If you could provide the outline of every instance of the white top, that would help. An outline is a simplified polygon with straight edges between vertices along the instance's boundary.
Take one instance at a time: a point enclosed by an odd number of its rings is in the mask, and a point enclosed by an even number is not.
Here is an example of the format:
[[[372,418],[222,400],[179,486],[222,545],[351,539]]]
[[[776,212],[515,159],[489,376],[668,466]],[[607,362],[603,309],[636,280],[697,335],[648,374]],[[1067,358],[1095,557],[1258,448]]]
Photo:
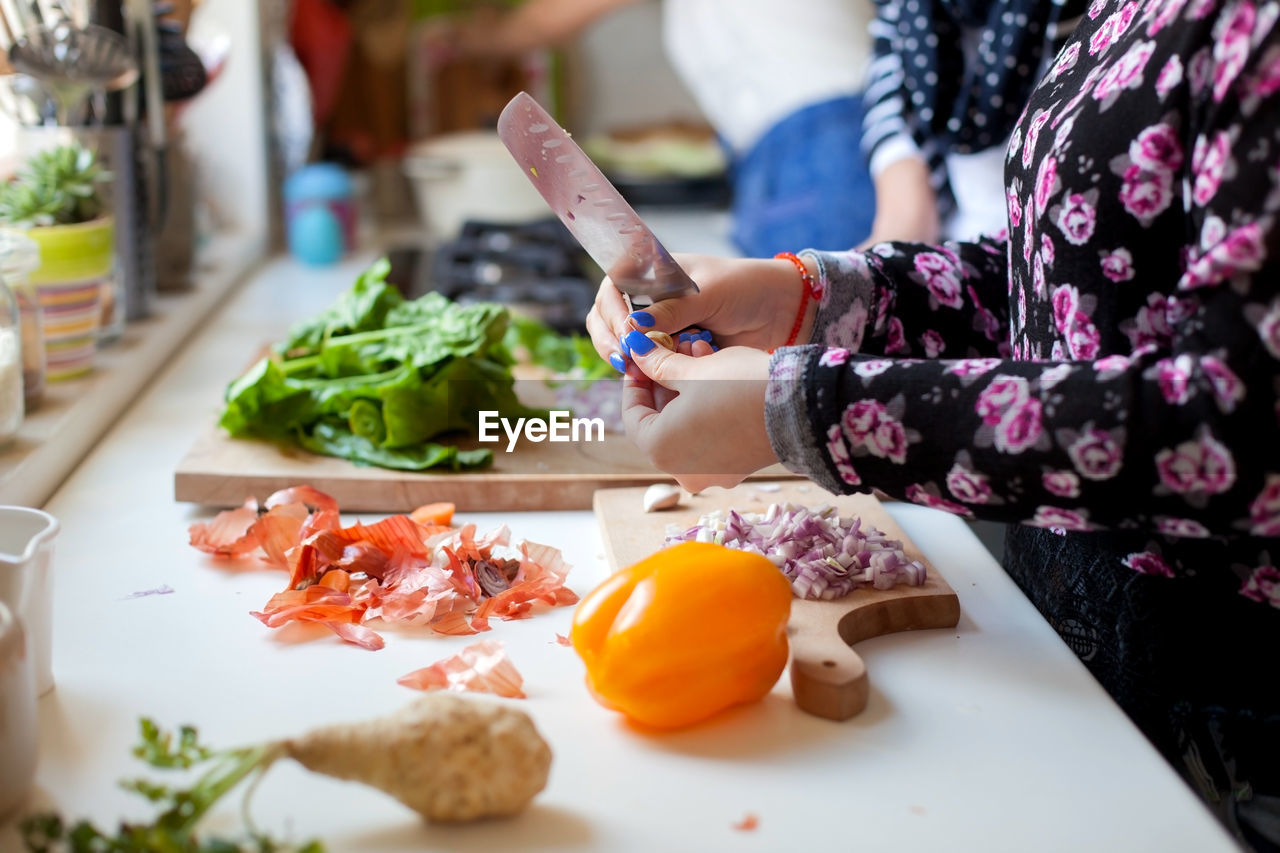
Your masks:
[[[1005,156],[1008,148],[1007,143],[980,151],[964,154],[951,152],[946,155],[947,175],[956,204],[955,209],[944,225],[946,239],[972,241],[983,235],[993,235],[1007,226],[1007,204],[1004,189]],[[962,33],[966,67],[979,62],[979,41],[982,31],[977,28],[966,28]]]
[[[529,713],[555,753],[548,787],[520,819],[426,828],[407,810],[378,791],[310,775],[285,761],[268,774],[253,800],[253,815],[262,828],[324,838],[334,853],[422,850],[705,851],[877,850],[909,851],[1232,851],[1238,849],[1017,589],[960,518],[898,502],[888,509],[956,590],[963,610],[957,629],[901,633],[858,645],[870,672],[871,698],[863,714],[839,724],[797,711],[785,676],[766,700],[695,729],[657,737],[633,731],[587,696],[580,658],[554,640],[569,630],[572,608],[556,608],[513,623],[496,620],[487,638],[502,640],[524,679],[528,700],[506,700]],[[191,721],[213,745],[241,745],[331,722],[355,721],[389,712],[416,696],[394,679],[455,652],[475,639],[386,630],[387,648],[373,653],[306,631],[270,631],[247,614],[285,585],[280,572],[223,570],[187,545],[186,526],[212,512],[172,501],[173,466],[217,416],[225,383],[258,344],[280,337],[291,320],[326,306],[373,257],[367,252],[324,271],[275,260],[228,300],[64,484],[46,507],[64,525],[55,545],[54,692],[42,699],[38,803],[109,826],[148,810],[114,784],[143,770],[128,754],[142,713],[168,726]],[[463,513],[483,529],[506,522],[516,534],[562,547],[573,567],[568,585],[582,595],[606,576],[592,513]],[[650,225],[672,251],[700,250],[715,237],[688,219],[655,216]],[[209,826],[225,830],[238,825],[238,793],[217,809]],[[0,851],[20,850],[13,826],[2,826]],[[760,819],[753,833],[731,828],[750,812]],[[166,585],[174,592],[129,599],[128,595]]]
[[[1007,145],[999,145],[973,154],[948,154],[946,158],[947,175],[956,203],[955,208],[944,225],[945,239],[972,241],[983,235],[993,236],[1008,227],[1007,199],[1005,194],[1004,173]]]
[[[797,3],[780,0],[664,0],[664,43],[669,60],[688,87],[709,121],[738,154],[744,153],[774,124],[804,106],[861,91],[872,44],[867,26],[874,15],[871,0],[803,0]]]

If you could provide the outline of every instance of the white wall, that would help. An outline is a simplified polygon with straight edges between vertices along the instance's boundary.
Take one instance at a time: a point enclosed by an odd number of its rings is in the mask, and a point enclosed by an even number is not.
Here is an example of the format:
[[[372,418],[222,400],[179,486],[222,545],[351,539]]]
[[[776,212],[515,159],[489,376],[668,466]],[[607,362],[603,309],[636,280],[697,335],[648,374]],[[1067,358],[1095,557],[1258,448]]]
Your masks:
[[[660,0],[647,0],[612,13],[599,21],[581,38],[574,59],[573,101],[575,118],[582,125],[574,130],[581,135],[623,127],[677,120],[701,121],[701,112],[665,58],[662,43]]]
[[[234,230],[265,234],[267,229],[267,179],[263,81],[259,29],[258,4],[255,0],[205,0],[194,14],[191,31],[192,39],[227,37],[230,41],[229,60],[220,77],[196,99],[182,120],[186,143],[200,169],[200,191],[212,203],[223,225],[228,218]]]

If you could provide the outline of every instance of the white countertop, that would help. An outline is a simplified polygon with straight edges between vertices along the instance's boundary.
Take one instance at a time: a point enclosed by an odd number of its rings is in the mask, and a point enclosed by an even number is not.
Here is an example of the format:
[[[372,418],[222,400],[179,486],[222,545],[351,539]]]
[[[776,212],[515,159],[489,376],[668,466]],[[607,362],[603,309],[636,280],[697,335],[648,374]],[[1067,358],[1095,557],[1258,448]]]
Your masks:
[[[857,647],[869,666],[872,691],[865,713],[842,724],[811,717],[794,708],[786,675],[764,701],[685,732],[658,736],[637,734],[586,695],[581,661],[554,638],[569,631],[571,608],[544,611],[525,621],[495,623],[487,638],[504,640],[530,698],[514,701],[531,715],[556,754],[548,787],[517,819],[456,827],[429,827],[380,792],[313,776],[284,763],[271,771],[253,799],[253,815],[262,827],[325,840],[332,851],[463,850],[629,851],[738,850],[1211,851],[1236,849],[1218,825],[1100,688],[959,519],[925,508],[894,504],[888,509],[958,592],[963,612],[958,629],[879,637]],[[417,695],[395,683],[397,677],[455,652],[472,640],[386,630],[387,647],[379,652],[267,629],[247,614],[284,585],[279,572],[235,572],[188,547],[186,526],[213,513],[172,501],[172,470],[197,434],[216,417],[223,387],[259,343],[276,338],[291,321],[324,306],[351,282],[367,256],[318,273],[278,259],[260,271],[158,377],[45,506],[64,523],[55,553],[55,691],[43,699],[37,802],[108,825],[147,810],[114,784],[144,769],[129,757],[138,715],[150,715],[168,727],[190,721],[213,745],[232,746],[290,734],[322,722],[359,720],[392,710]],[[484,528],[506,521],[517,535],[561,547],[574,567],[568,584],[583,595],[606,575],[598,533],[590,512],[462,515]],[[235,827],[239,801],[233,795],[208,826]],[[168,584],[174,593],[131,599],[129,593]],[[749,812],[760,818],[754,833],[731,828]],[[18,849],[12,827],[0,831],[0,850]],[[675,252],[686,248],[675,233],[663,236]]]

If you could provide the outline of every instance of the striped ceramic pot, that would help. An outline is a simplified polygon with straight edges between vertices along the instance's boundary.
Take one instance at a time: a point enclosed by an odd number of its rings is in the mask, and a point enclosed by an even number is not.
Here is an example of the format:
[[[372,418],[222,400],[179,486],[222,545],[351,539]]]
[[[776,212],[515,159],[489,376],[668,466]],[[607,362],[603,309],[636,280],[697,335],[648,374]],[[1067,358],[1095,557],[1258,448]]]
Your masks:
[[[97,334],[104,312],[104,297],[109,297],[114,266],[114,223],[112,217],[102,217],[86,223],[36,227],[26,233],[40,248],[41,266],[29,279],[36,289],[43,314],[44,336],[47,360],[47,380],[54,381],[79,376],[92,369],[97,349]]]

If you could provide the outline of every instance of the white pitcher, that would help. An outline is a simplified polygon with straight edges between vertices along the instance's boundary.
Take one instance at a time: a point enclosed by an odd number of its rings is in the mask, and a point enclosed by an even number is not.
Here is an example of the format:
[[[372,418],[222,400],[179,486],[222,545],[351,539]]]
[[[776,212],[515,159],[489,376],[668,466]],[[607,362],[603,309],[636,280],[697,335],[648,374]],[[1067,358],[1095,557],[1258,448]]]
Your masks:
[[[33,655],[36,683],[38,695],[43,695],[53,688],[51,646],[52,636],[52,582],[51,571],[53,540],[59,529],[59,523],[54,517],[40,510],[14,506],[0,506],[0,598],[23,622]]]
[[[37,758],[37,705],[30,650],[26,643],[22,625],[4,603],[0,601],[0,823],[25,800],[35,774]]]

